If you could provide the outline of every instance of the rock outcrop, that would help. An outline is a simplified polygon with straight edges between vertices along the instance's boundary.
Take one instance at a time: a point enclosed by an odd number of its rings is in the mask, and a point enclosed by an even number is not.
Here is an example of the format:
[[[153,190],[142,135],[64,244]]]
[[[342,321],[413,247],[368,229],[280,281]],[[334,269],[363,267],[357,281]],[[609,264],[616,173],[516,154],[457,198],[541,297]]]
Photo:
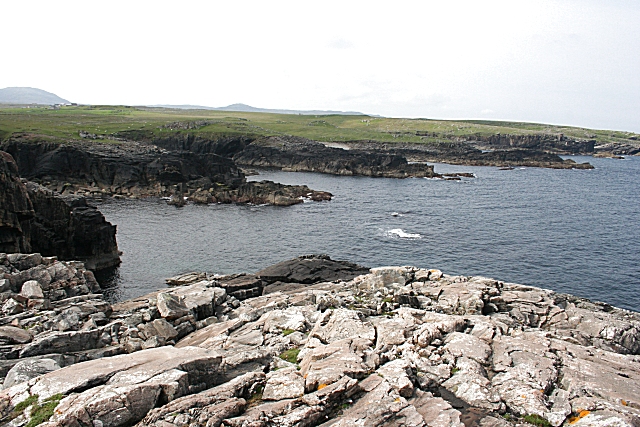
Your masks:
[[[248,145],[240,152],[233,157],[235,162],[243,166],[276,168],[288,171],[307,171],[350,176],[354,175],[395,178],[420,177],[439,177],[433,170],[433,166],[409,163],[402,155],[394,154],[377,149],[368,151],[360,150],[345,150],[338,148],[327,147],[323,144],[302,138],[294,137],[270,137],[255,141]]]
[[[515,166],[540,167],[558,169],[593,169],[592,165],[588,163],[577,163],[571,159],[563,160],[558,154],[538,148],[528,148],[526,144],[511,146],[507,148],[503,146],[489,147],[480,146],[491,150],[477,148],[473,142],[460,141],[440,142],[433,142],[426,144],[409,144],[405,143],[393,144],[383,144],[372,142],[361,141],[345,143],[345,146],[358,150],[377,150],[405,157],[412,162],[439,162],[462,165],[504,167]]]
[[[0,151],[0,252],[14,252],[27,251],[28,243],[24,235],[22,223],[30,219],[35,215],[31,201],[28,196],[26,188],[20,179],[17,166],[13,158],[6,152]]]
[[[84,197],[70,195],[62,196],[34,183],[20,180],[16,163],[8,153],[0,151],[0,212],[0,250],[4,252],[38,252],[46,256],[55,256],[65,260],[80,260],[86,263],[87,267],[94,270],[115,266],[121,262],[116,240],[116,227],[108,222],[96,207],[88,203]]]
[[[475,146],[487,149],[500,149],[519,148],[533,150],[537,150],[559,154],[593,154],[596,140],[592,139],[587,139],[579,140],[567,137],[562,134],[528,134],[524,135],[502,134],[498,133],[493,135],[476,135],[465,140],[472,142]]]
[[[170,147],[185,148],[179,151],[169,151],[146,141],[141,143],[124,140],[120,140],[110,143],[97,142],[60,144],[45,142],[29,135],[14,136],[0,146],[16,159],[22,177],[35,181],[56,192],[65,195],[77,195],[93,197],[113,196],[120,197],[171,197],[172,204],[183,206],[186,199],[198,203],[239,203],[270,204],[285,206],[301,203],[306,199],[315,201],[330,200],[332,195],[327,192],[312,190],[305,186],[288,186],[267,181],[247,183],[245,177],[230,157],[246,143],[244,138],[211,142],[195,139],[157,141]]]
[[[18,358],[0,396],[0,409],[5,423],[18,427],[38,417],[42,408],[50,408],[42,426],[236,426],[503,426],[516,425],[637,426],[640,420],[640,314],[546,290],[479,277],[449,276],[437,270],[411,267],[378,267],[350,279],[333,279],[339,267],[322,258],[313,259],[326,273],[308,267],[304,257],[265,269],[257,275],[212,278],[196,273],[170,279],[174,287],[88,313],[96,298],[57,300],[66,308],[61,311],[39,311],[10,322],[15,330],[5,327],[0,333],[26,356],[26,348],[42,350],[23,365]],[[65,343],[58,331],[29,335],[16,330],[35,323],[36,314],[43,328],[65,325],[75,318],[73,334],[99,334],[102,347],[81,359],[74,353],[42,354],[47,349],[59,349],[53,342]],[[300,284],[296,288],[238,300],[223,284],[241,277],[246,281],[286,279]],[[51,344],[37,346],[47,338]]]
[[[115,266],[120,263],[120,253],[117,246],[116,237],[116,226],[108,222],[96,206],[90,204],[85,197],[73,195],[62,196],[36,183],[27,182],[26,187],[34,208],[35,216],[28,224],[28,237],[31,249],[48,256],[56,256],[60,259],[67,260],[79,260],[85,263],[86,267],[91,270],[98,270]]]
[[[14,136],[1,147],[14,157],[18,165],[22,177],[33,180],[61,193],[80,192],[93,195],[114,194],[138,197],[168,195],[176,185],[202,185],[214,183],[236,186],[243,182],[243,176],[231,160],[214,154],[196,154],[188,151],[172,152],[153,146],[131,142],[58,144],[44,142],[36,138]]]

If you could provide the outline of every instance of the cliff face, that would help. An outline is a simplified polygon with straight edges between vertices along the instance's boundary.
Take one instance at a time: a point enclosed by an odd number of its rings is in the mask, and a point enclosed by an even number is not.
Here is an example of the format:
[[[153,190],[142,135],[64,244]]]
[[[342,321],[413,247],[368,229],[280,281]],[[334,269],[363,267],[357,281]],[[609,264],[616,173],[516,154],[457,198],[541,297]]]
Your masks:
[[[301,138],[287,137],[270,137],[246,146],[243,150],[234,156],[234,161],[239,164],[256,167],[273,167],[291,171],[306,171],[326,173],[338,175],[355,175],[396,178],[419,177],[434,177],[439,175],[434,173],[433,167],[425,164],[410,164],[404,156],[379,149],[370,151],[358,150],[345,150],[338,148],[328,147],[320,143]]]
[[[498,146],[485,147],[484,151],[476,147],[472,141],[468,142],[455,141],[424,144],[410,144],[406,143],[392,144],[382,144],[365,141],[345,143],[349,147],[357,150],[386,152],[394,155],[406,157],[409,161],[424,162],[442,162],[452,164],[480,166],[494,166],[499,167],[516,166],[539,167],[562,169],[590,169],[594,167],[588,163],[577,164],[572,160],[563,160],[559,155],[536,148],[527,148],[523,146],[514,146],[510,147]]]
[[[255,139],[249,136],[223,137],[212,139],[198,137],[192,134],[178,134],[163,138],[154,138],[151,142],[155,145],[168,150],[179,151],[189,151],[200,154],[215,154],[229,158],[241,151]]]
[[[466,140],[476,143],[476,145],[488,148],[499,148],[503,149],[516,148],[520,148],[545,151],[563,154],[593,154],[596,140],[577,140],[565,137],[564,135],[524,135],[496,134],[487,136],[476,136],[471,139]]]
[[[22,176],[31,180],[37,180],[62,192],[68,187],[88,187],[97,192],[138,196],[163,195],[173,186],[203,179],[213,182],[220,182],[235,187],[244,181],[244,177],[231,160],[215,154],[198,154],[191,152],[170,152],[157,147],[134,143],[115,144],[105,144],[95,143],[80,145],[62,145],[22,139],[13,139],[3,144],[3,149],[15,157]]]
[[[116,226],[108,222],[97,208],[88,204],[86,198],[79,196],[61,196],[46,188],[35,183],[29,182],[26,185],[36,216],[28,221],[27,232],[32,251],[38,252],[46,256],[55,256],[63,260],[82,260],[89,270],[98,270],[114,266],[120,263],[119,253],[116,241]]]
[[[20,179],[17,166],[13,158],[7,153],[0,151],[0,252],[15,252],[28,251],[28,244],[25,240],[22,227],[22,223],[35,215],[31,201],[28,196],[26,188]]]
[[[129,141],[107,144],[95,142],[65,145],[49,143],[24,135],[20,138],[14,138],[3,144],[4,148],[15,157],[22,176],[67,196],[71,194],[91,196],[116,195],[129,197],[172,196],[175,205],[184,205],[184,196],[197,203],[267,203],[285,206],[302,202],[302,197],[314,200],[330,200],[330,193],[314,191],[304,186],[288,186],[267,182],[259,183],[247,182],[244,175],[230,157],[245,146],[246,138],[233,138],[211,141],[190,137],[161,139],[156,142],[176,151],[170,151],[147,142],[141,143]]]
[[[12,157],[7,153],[0,151],[0,252],[38,252],[46,256],[55,256],[67,260],[83,260],[89,269],[100,269],[120,264],[119,253],[116,241],[116,227],[108,222],[96,207],[89,205],[84,197],[72,196],[61,196],[37,184],[29,182],[23,183],[18,176],[18,168]]]

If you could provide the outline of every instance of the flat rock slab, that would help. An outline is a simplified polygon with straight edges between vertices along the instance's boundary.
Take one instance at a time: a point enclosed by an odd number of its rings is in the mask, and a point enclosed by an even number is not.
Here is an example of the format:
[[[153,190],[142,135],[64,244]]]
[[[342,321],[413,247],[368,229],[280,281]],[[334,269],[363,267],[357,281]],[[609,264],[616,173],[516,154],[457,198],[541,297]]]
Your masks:
[[[30,395],[37,394],[42,400],[57,393],[68,394],[76,390],[84,390],[100,384],[115,385],[128,385],[141,383],[172,369],[178,369],[199,374],[201,378],[195,377],[194,380],[204,383],[208,382],[213,383],[222,357],[205,349],[193,347],[177,348],[167,346],[163,347],[139,351],[135,353],[88,361],[69,366],[36,378],[30,382],[28,390]],[[12,397],[24,391],[10,388],[2,393]]]
[[[336,261],[325,255],[312,255],[310,256],[303,256],[279,263],[264,269],[256,273],[256,275],[269,283],[277,282],[309,284],[339,280],[349,281],[357,276],[370,272],[367,268],[345,261]]]
[[[275,371],[267,375],[267,379],[262,398],[265,400],[279,400],[297,398],[303,396],[305,391],[305,380],[298,370],[294,367]]]

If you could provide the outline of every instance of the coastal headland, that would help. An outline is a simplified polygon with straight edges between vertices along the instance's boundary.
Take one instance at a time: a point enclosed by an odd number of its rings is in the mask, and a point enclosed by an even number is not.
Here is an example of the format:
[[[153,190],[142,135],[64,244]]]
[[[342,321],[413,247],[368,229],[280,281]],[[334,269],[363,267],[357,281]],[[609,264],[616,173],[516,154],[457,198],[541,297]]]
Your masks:
[[[80,426],[271,426],[352,425],[381,426],[506,426],[517,425],[636,426],[640,420],[640,314],[552,291],[479,277],[450,276],[436,269],[409,267],[368,268],[318,255],[298,257],[250,274],[219,276],[196,272],[167,279],[170,288],[111,305],[103,299],[93,275],[81,263],[60,261],[35,254],[0,254],[2,301],[0,370],[5,378],[0,403],[3,425]]]
[[[185,197],[197,203],[235,202],[266,203],[287,205],[301,202],[306,197],[316,200],[327,200],[330,194],[316,194],[309,189],[247,183],[244,174],[255,168],[266,167],[294,171],[308,171],[344,175],[400,178],[419,177],[455,179],[460,176],[443,176],[435,172],[429,162],[508,168],[518,166],[572,169],[590,169],[592,165],[561,158],[560,155],[592,155],[618,157],[640,153],[640,142],[637,134],[525,123],[401,119],[340,115],[303,116],[284,114],[113,106],[66,106],[68,107],[0,108],[0,148],[13,156],[23,177],[61,193],[94,196],[113,195],[125,197],[164,196],[180,201]]]
[[[308,201],[330,201],[331,193],[300,186],[245,180],[253,167],[387,178],[426,178],[459,179],[466,174],[439,175],[427,161],[509,168],[520,166],[586,170],[593,166],[559,157],[572,154],[620,157],[640,153],[637,134],[520,123],[389,119],[364,116],[307,116],[100,106],[69,107],[0,109],[0,359],[5,388],[0,393],[1,424],[14,427],[94,426],[309,426],[313,425],[420,426],[636,426],[640,424],[640,314],[566,294],[482,277],[450,276],[434,268],[399,266],[369,268],[319,255],[302,256],[254,272],[220,276],[199,271],[167,279],[168,288],[118,303],[106,301],[92,271],[120,263],[115,229],[90,201],[95,198],[168,197],[171,203],[245,203],[287,206]]]

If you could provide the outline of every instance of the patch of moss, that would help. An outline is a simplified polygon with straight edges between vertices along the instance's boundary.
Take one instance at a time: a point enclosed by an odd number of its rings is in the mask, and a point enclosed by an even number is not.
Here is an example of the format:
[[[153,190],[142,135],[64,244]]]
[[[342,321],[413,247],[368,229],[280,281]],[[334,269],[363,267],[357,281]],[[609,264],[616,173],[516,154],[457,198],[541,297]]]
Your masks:
[[[383,303],[389,303],[393,302],[393,298],[391,297],[387,297],[382,300]]]
[[[525,415],[522,419],[526,422],[535,426],[540,427],[551,427],[551,424],[544,418],[538,415],[534,414],[528,414],[530,415]]]
[[[33,396],[21,403],[25,403],[32,398],[31,402],[22,407],[22,411],[32,404],[33,406],[30,415],[30,421],[24,427],[35,427],[44,422],[48,421],[53,414],[55,409],[64,397],[62,394],[56,394],[44,400],[42,404],[37,404],[38,398],[37,394]],[[17,410],[20,405],[16,405],[16,410]]]
[[[285,336],[289,335],[295,332],[295,330],[291,329],[285,329],[282,331],[282,335]]]
[[[39,396],[37,395],[31,395],[25,400],[17,404],[14,409],[13,412],[16,416],[22,414],[26,408],[38,402]]]
[[[290,363],[296,364],[295,363],[297,362],[297,358],[300,351],[300,349],[298,348],[294,348],[285,351],[279,355],[280,358]]]
[[[257,386],[254,391],[254,392],[247,400],[247,404],[249,407],[254,406],[261,402],[262,401],[263,391],[264,390],[263,386]]]

